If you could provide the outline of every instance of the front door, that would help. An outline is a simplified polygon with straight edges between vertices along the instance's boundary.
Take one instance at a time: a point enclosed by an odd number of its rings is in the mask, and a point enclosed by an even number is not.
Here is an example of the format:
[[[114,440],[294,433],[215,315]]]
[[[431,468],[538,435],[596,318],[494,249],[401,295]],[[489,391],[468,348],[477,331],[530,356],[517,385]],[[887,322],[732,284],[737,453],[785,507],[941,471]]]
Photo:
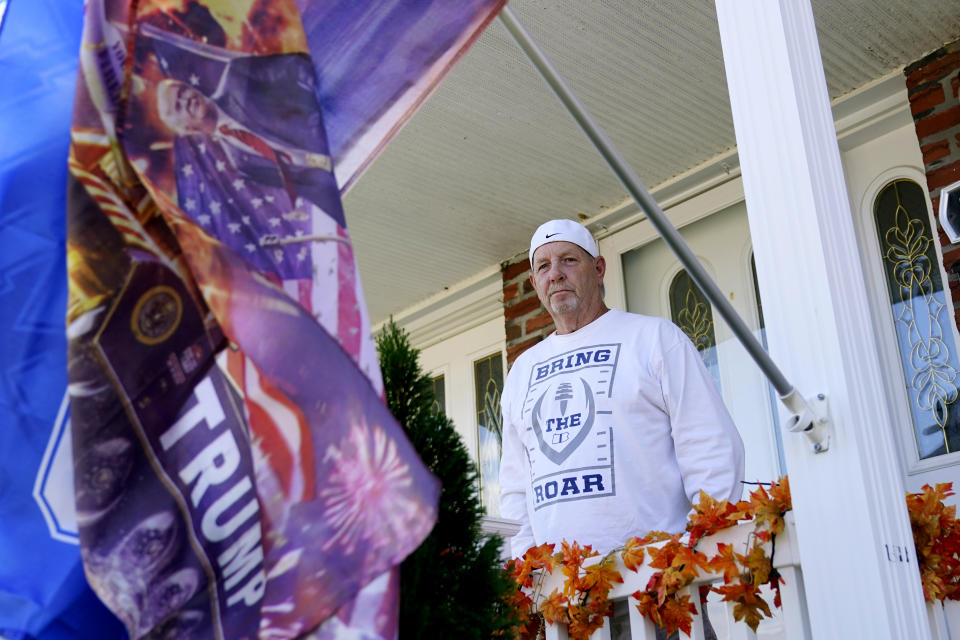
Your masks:
[[[683,269],[679,261],[663,241],[658,238],[622,255],[627,311],[671,319],[689,336],[699,350],[743,438],[746,451],[745,480],[750,481],[770,481],[785,473],[773,405],[776,400],[759,369]],[[763,340],[762,313],[757,291],[745,203],[741,202],[681,228],[680,233],[741,316],[759,339]]]

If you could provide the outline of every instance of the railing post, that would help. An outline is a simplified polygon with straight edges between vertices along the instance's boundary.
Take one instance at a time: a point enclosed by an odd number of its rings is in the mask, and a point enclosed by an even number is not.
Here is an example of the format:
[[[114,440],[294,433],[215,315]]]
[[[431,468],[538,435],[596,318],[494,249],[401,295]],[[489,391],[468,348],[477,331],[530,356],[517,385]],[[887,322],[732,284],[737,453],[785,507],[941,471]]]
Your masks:
[[[947,628],[953,640],[960,640],[960,601],[948,601],[942,604]]]
[[[697,612],[693,617],[691,633],[691,640],[706,640],[706,633],[704,628],[703,605],[700,600],[699,589],[699,584],[695,583],[686,588],[687,595],[689,595],[690,601],[696,608]]]
[[[947,626],[947,623],[942,603],[938,601],[933,603],[928,603],[927,608],[931,631],[932,640],[951,640],[951,636]]]
[[[733,612],[735,605],[734,603],[726,603],[726,609],[729,622],[729,640],[757,640],[757,635],[744,621],[735,621]]]
[[[569,640],[568,630],[566,625],[556,624],[552,624],[548,622],[545,622],[545,640]]]
[[[590,636],[590,640],[612,640],[611,631],[611,618],[605,617],[604,620],[603,626],[598,629]]]
[[[638,600],[631,596],[628,598],[629,616],[629,621],[631,632],[631,640],[656,640],[656,632],[655,625],[650,621],[643,617],[637,608]]]
[[[803,585],[801,569],[796,566],[778,567],[779,574],[783,577],[785,583],[781,585],[781,608],[787,640],[811,640],[811,635],[806,602],[803,591]]]

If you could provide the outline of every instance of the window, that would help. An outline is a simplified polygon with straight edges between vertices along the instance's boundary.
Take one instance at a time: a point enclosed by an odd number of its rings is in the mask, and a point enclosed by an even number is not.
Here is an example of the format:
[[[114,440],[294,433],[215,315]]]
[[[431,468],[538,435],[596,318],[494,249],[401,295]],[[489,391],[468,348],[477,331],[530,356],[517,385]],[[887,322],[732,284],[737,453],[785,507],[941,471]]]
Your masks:
[[[718,391],[722,391],[720,379],[712,308],[707,298],[685,270],[681,270],[672,280],[669,289],[669,303],[672,322],[679,326],[700,352],[706,366],[713,377]]]
[[[919,456],[924,459],[960,450],[960,408],[957,404],[959,363],[951,325],[954,316],[945,296],[923,188],[911,180],[900,179],[889,183],[880,192],[874,202],[873,211],[891,312],[896,331],[899,352]]]
[[[435,398],[432,407],[433,410],[438,413],[445,413],[445,376],[441,375],[432,378],[433,391]]]
[[[478,433],[478,464],[481,500],[489,516],[499,516],[499,469],[502,441],[502,417],[500,403],[504,377],[502,356],[499,352],[474,362],[474,371]]]

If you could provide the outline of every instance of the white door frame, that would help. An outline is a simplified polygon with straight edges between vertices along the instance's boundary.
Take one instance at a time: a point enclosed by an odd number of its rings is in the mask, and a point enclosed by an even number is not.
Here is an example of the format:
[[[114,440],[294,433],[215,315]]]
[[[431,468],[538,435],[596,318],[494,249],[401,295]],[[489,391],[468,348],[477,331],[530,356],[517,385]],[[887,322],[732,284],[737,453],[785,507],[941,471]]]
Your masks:
[[[861,257],[874,317],[877,345],[887,392],[888,403],[894,422],[896,436],[900,444],[899,457],[907,485],[922,484],[928,479],[911,482],[911,476],[924,475],[932,471],[949,467],[960,468],[960,451],[924,460],[920,460],[913,434],[913,421],[905,394],[906,382],[898,348],[898,341],[894,321],[891,315],[885,274],[881,266],[882,255],[875,228],[873,205],[876,197],[887,184],[898,179],[906,179],[915,182],[923,191],[936,254],[940,258],[942,250],[936,229],[937,223],[926,187],[925,175],[918,166],[902,164],[880,171],[864,188],[854,202],[858,235],[862,246]],[[960,337],[950,305],[952,298],[942,260],[936,260],[948,306],[949,319],[947,329],[953,337],[955,345],[960,349]],[[920,487],[908,487],[916,491]]]

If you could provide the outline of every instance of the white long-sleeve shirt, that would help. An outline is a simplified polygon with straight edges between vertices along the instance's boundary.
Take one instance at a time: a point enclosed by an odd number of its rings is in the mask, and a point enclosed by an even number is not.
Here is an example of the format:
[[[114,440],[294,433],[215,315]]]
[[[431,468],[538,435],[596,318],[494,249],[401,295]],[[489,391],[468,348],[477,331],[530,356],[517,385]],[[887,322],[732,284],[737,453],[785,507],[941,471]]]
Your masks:
[[[604,552],[622,545],[629,537],[653,530],[683,532],[690,509],[702,489],[715,499],[739,500],[744,470],[743,443],[696,348],[677,326],[662,319],[611,310],[588,325],[570,334],[553,334],[518,357],[507,378],[502,399],[504,426],[500,476],[502,516],[521,521],[521,531],[511,540],[513,556],[521,556],[530,546],[547,542],[576,541]]]

